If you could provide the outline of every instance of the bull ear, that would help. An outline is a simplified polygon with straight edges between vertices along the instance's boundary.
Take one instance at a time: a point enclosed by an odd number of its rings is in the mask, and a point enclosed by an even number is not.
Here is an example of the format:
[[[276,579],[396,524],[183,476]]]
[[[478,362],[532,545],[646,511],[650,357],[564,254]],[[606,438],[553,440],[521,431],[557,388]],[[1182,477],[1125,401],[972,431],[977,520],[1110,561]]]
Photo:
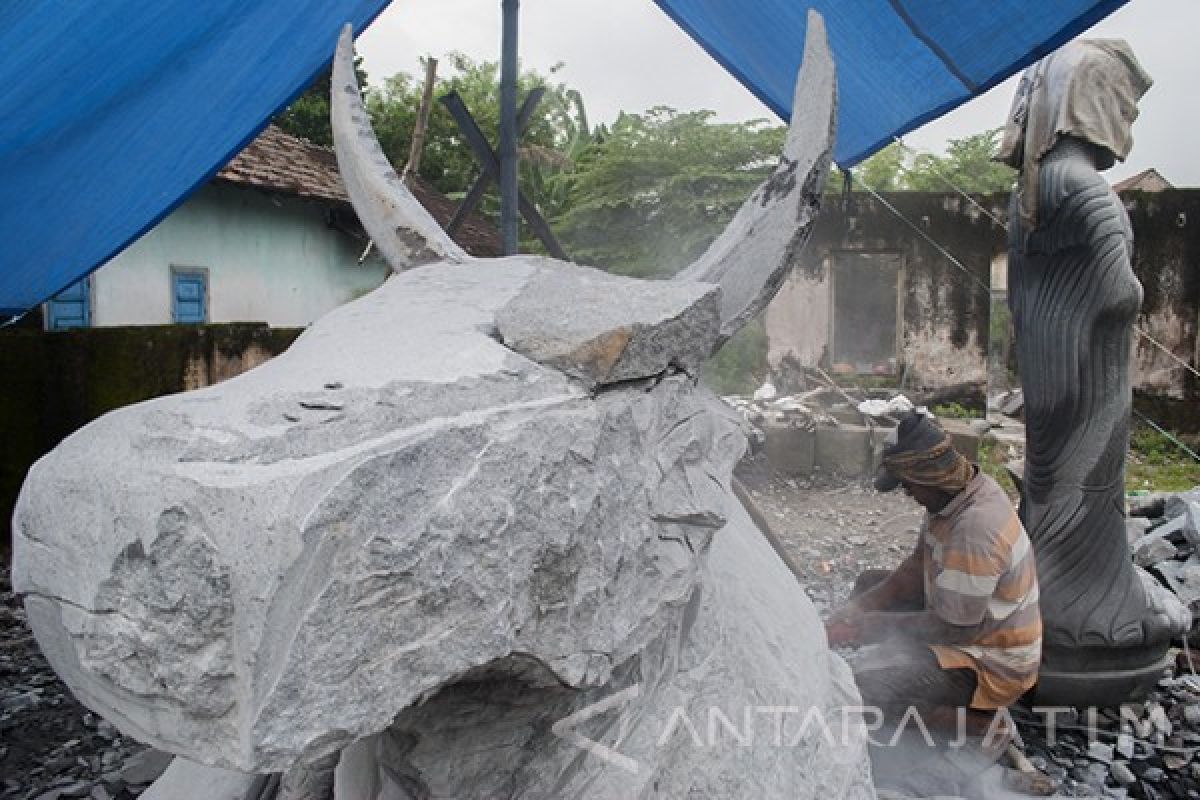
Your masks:
[[[352,204],[364,228],[393,270],[400,271],[424,264],[442,260],[460,262],[471,258],[449,236],[410,192],[388,161],[378,142],[363,104],[355,73],[352,28],[347,24],[342,30],[334,60],[331,88],[331,122],[339,172]]]
[[[698,260],[677,274],[676,279],[715,283],[721,286],[720,331],[716,348],[762,311],[774,297],[809,236],[820,207],[822,192],[831,162],[836,126],[836,79],[833,58],[829,49],[822,15],[809,10],[803,63],[798,74],[789,131],[778,167],[739,210],[725,230]]]

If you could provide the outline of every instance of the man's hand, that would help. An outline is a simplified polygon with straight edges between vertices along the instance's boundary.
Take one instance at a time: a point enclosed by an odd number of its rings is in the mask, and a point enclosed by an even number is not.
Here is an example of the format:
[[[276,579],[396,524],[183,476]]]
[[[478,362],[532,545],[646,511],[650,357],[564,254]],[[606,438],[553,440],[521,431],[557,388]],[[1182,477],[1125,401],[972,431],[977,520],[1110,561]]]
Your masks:
[[[830,620],[825,626],[828,642],[831,647],[839,647],[853,645],[859,642],[860,636],[859,628],[851,622]]]
[[[851,602],[836,611],[825,624],[828,641],[831,646],[844,646],[856,644],[860,641],[862,633],[861,629],[862,611],[855,603]]]

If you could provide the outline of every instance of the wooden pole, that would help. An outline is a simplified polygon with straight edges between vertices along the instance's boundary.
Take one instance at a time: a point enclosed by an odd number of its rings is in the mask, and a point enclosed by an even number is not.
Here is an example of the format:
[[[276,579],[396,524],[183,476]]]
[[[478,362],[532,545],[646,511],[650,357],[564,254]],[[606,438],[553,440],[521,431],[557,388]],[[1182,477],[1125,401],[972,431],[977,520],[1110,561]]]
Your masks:
[[[409,176],[418,174],[432,102],[434,86],[436,81],[437,59],[430,56],[425,59],[426,72],[424,88],[413,132],[409,157],[401,177],[407,182]]]

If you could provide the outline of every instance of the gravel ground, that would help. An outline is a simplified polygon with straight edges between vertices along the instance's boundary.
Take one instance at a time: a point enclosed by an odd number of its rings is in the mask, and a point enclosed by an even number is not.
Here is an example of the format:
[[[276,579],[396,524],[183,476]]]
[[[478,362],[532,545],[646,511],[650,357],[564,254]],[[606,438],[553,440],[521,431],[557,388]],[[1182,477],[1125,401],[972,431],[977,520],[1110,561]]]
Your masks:
[[[79,704],[45,661],[25,621],[25,611],[11,590],[7,569],[0,573],[0,800],[56,800],[60,798],[93,798],[97,800],[123,800],[136,797],[164,766],[157,753],[130,739],[121,736],[111,724],[96,717]]]
[[[807,591],[822,616],[847,599],[855,579],[862,570],[894,567],[910,554],[915,546],[924,510],[902,492],[881,494],[860,481],[820,475],[802,481],[773,473],[758,460],[746,460],[739,466],[737,474],[802,572]]]

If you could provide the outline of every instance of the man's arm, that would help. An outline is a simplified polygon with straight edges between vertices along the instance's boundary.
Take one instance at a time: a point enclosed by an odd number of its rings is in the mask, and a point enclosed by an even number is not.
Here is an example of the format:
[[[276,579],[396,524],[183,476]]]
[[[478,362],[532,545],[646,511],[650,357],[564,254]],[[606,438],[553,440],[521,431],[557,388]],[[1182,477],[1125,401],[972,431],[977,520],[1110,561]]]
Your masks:
[[[851,600],[833,613],[826,623],[826,631],[830,644],[836,646],[861,643],[864,637],[861,623],[865,616],[872,615],[893,607],[910,607],[923,604],[924,586],[924,575],[922,549],[923,538],[919,536],[914,552],[880,583]]]
[[[876,612],[898,607],[909,607],[922,604],[924,591],[924,573],[920,539],[913,553],[900,564],[890,575],[875,586],[849,601],[847,605],[859,612]]]
[[[860,641],[864,643],[876,642],[897,635],[925,644],[969,644],[979,636],[979,625],[956,625],[947,622],[931,610],[911,612],[869,612],[861,615],[857,621]]]
[[[839,620],[858,616],[865,612],[885,611],[890,608],[901,607],[910,607],[923,605],[924,586],[924,573],[922,549],[924,537],[919,537],[912,553],[889,575],[874,587],[853,598],[833,615],[832,620]]]

